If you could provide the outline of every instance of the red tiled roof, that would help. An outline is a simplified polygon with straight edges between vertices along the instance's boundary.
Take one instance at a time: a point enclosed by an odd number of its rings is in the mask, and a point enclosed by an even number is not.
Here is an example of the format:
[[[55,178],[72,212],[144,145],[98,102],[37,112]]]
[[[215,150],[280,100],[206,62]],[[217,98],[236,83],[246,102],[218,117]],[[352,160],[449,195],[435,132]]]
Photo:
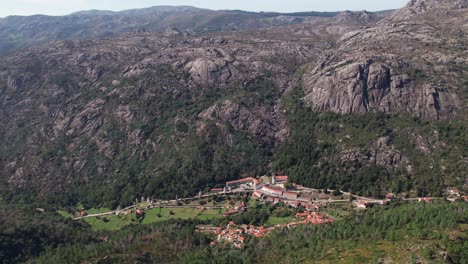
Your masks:
[[[275,176],[275,179],[280,180],[288,180],[288,176]]]
[[[261,197],[262,196],[262,192],[261,192],[257,190],[256,189],[253,193],[254,196]]]
[[[263,186],[262,189],[269,192],[281,194],[284,192],[280,189],[274,188],[267,186]]]
[[[227,216],[237,213],[237,211],[233,210],[231,210],[226,212],[225,211],[224,216]]]
[[[245,207],[245,203],[242,201],[240,202],[238,202],[236,206],[241,207]]]
[[[283,196],[293,196],[297,197],[297,193],[293,192],[291,192],[285,191],[284,193],[283,191]]]
[[[309,215],[307,212],[302,212],[304,213],[297,213],[296,216],[297,218],[306,217]]]

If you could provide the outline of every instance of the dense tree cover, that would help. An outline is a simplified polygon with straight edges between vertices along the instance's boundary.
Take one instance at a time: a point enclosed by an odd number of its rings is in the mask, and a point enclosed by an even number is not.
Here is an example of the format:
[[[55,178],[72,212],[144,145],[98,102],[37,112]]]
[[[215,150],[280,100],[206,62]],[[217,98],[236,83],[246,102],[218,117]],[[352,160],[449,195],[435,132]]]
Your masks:
[[[439,202],[432,204],[395,204],[388,207],[376,207],[364,213],[354,213],[344,220],[328,225],[306,225],[295,228],[278,230],[262,239],[250,238],[241,251],[228,246],[210,248],[209,243],[212,238],[199,233],[193,233],[198,222],[190,221],[178,221],[170,223],[162,223],[150,226],[131,226],[121,231],[109,235],[109,241],[83,245],[79,243],[48,250],[39,259],[39,263],[74,263],[86,260],[100,260],[100,263],[132,263],[136,261],[140,263],[296,263],[306,260],[311,262],[321,259],[331,262],[340,260],[340,254],[346,254],[347,251],[363,249],[384,241],[401,246],[390,250],[400,249],[401,254],[408,256],[414,255],[429,261],[441,261],[440,250],[448,253],[448,263],[466,263],[468,259],[468,249],[467,236],[463,231],[468,221],[468,205],[464,203],[453,203]],[[379,257],[396,253],[382,250],[362,255],[364,263]],[[331,248],[334,253],[330,253]]]
[[[57,214],[48,212],[44,213],[37,210],[32,206],[10,205],[5,205],[0,203],[0,263],[19,263],[38,256],[47,248],[54,248],[61,245],[71,243],[80,243],[85,244],[93,242],[97,242],[95,235],[90,234],[88,226],[75,222],[70,219],[65,219]]]
[[[283,98],[283,105],[288,110],[287,114],[288,122],[291,128],[291,136],[287,142],[276,150],[273,157],[275,171],[289,174],[292,181],[309,187],[322,188],[340,189],[362,195],[377,197],[389,191],[397,193],[412,192],[419,196],[426,195],[441,196],[445,185],[454,186],[461,186],[463,182],[460,172],[468,170],[468,166],[461,158],[464,152],[468,151],[468,140],[466,132],[466,122],[456,119],[450,122],[439,121],[435,122],[428,122],[404,116],[384,113],[370,113],[354,115],[342,115],[331,113],[321,113],[315,112],[303,104],[301,88],[297,88]],[[359,148],[365,150],[372,147],[373,141],[380,137],[389,137],[392,143],[411,164],[410,171],[404,161],[398,166],[383,166],[375,164],[363,164],[359,162],[344,162],[340,159],[342,155],[341,151],[346,148]],[[430,148],[434,141],[444,142],[448,146],[434,149],[429,154],[416,150],[414,139],[416,134],[424,135]]]

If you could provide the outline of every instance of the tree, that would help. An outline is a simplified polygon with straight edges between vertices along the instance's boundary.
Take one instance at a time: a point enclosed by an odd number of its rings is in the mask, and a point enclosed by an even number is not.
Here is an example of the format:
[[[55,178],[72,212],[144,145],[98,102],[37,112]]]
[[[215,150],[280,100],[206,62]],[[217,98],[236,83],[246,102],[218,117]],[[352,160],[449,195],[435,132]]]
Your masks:
[[[332,193],[333,196],[341,196],[342,194],[340,190],[339,189],[335,189]]]

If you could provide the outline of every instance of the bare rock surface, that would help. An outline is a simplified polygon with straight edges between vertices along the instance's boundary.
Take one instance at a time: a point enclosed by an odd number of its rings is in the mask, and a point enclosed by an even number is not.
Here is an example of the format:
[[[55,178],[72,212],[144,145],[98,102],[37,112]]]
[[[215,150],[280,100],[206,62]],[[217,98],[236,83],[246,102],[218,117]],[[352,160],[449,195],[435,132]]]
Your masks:
[[[394,167],[400,165],[401,161],[406,161],[400,151],[398,151],[392,143],[390,137],[381,137],[374,141],[368,149],[364,150],[360,148],[355,148],[349,149],[342,151],[341,156],[341,163],[351,162],[366,166],[372,165],[376,165],[386,167]]]
[[[437,12],[447,13],[437,26],[434,25],[433,16],[428,17],[424,14],[414,14],[410,21],[394,16],[392,20],[383,20],[373,27],[347,33],[340,38],[337,49],[325,55],[317,66],[311,65],[303,78],[305,93],[305,101],[316,111],[332,111],[338,113],[362,113],[375,111],[392,112],[405,112],[424,119],[450,119],[460,110],[463,104],[458,92],[465,85],[459,81],[462,74],[466,74],[468,51],[464,47],[467,40],[464,36],[468,35],[468,28],[464,25],[468,24],[468,9],[463,7],[462,1],[447,1],[451,4],[437,6]],[[415,1],[403,10],[426,3],[427,8],[435,8],[437,1]],[[447,61],[460,65],[462,73],[454,73],[445,66]]]

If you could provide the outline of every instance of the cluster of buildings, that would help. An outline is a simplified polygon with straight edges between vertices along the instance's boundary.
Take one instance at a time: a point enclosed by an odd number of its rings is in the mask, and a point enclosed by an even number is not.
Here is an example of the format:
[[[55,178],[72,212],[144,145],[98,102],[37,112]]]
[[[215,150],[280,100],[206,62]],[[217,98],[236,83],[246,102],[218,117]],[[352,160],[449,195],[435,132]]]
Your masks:
[[[447,200],[454,202],[458,200],[459,199],[463,199],[464,201],[468,201],[468,195],[467,195],[458,189],[459,188],[454,187],[450,187],[446,189],[449,195],[447,198]]]
[[[297,199],[298,197],[298,193],[285,190],[286,189],[282,188],[273,187],[269,185],[265,185],[259,190],[254,191],[257,192],[256,196],[259,196],[260,194],[261,193],[265,195],[266,196],[281,197],[287,199]]]
[[[267,234],[276,228],[289,227],[294,227],[299,225],[308,224],[322,224],[333,223],[334,220],[316,212],[305,211],[305,212],[296,214],[296,219],[302,219],[301,221],[280,225],[268,228],[261,226],[246,225],[246,224],[241,225],[237,225],[232,221],[228,224],[226,228],[218,227],[213,231],[217,236],[217,240],[210,243],[211,246],[215,246],[219,243],[227,242],[233,244],[236,248],[241,248],[245,241],[246,235],[254,236],[255,237],[260,238]]]
[[[236,203],[234,207],[227,211],[223,214],[225,217],[237,214],[242,212],[246,210],[245,209],[246,207],[244,202],[242,201],[237,203]]]
[[[287,176],[272,176],[266,183],[264,179],[262,183],[261,181],[255,178],[251,177],[243,178],[238,180],[230,181],[226,182],[226,186],[222,188],[214,188],[210,190],[210,193],[225,193],[237,188],[250,189],[254,189],[252,197],[259,200],[264,200],[268,202],[277,203],[281,201],[288,203],[292,200],[296,201],[298,198],[298,192],[289,191],[284,188],[280,185],[288,181],[289,177]],[[294,202],[289,205],[297,207],[298,203]],[[233,210],[231,213],[232,214],[236,213]]]
[[[296,192],[289,191],[284,188],[273,186],[276,185],[282,184],[288,181],[288,176],[271,176],[271,184],[265,184],[260,187],[262,188],[256,188],[252,195],[254,199],[263,200],[270,202],[277,203],[283,199],[288,200],[298,200],[298,193]]]
[[[332,223],[335,221],[334,220],[316,212],[306,212],[296,214],[296,218],[304,218],[303,224],[309,224],[307,223],[316,224],[323,224]]]
[[[231,220],[225,229],[219,227],[214,231],[217,236],[217,241],[212,241],[209,245],[214,246],[219,242],[225,242],[232,243],[235,247],[240,248],[244,243],[245,239],[245,235],[249,235],[257,237],[262,237],[271,230],[262,226],[258,227],[256,226],[243,224],[238,226],[233,222]]]

